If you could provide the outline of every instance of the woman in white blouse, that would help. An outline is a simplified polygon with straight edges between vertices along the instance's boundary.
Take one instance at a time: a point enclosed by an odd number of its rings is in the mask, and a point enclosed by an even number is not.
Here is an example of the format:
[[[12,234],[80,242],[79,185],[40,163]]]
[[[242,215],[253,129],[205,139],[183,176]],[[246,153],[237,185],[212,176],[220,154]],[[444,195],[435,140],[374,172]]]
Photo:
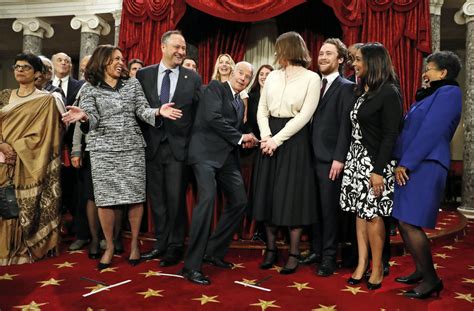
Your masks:
[[[257,160],[256,169],[253,177],[254,193],[253,203],[254,209],[254,216],[257,221],[264,221],[267,235],[266,251],[264,261],[261,265],[260,269],[270,269],[276,262],[278,257],[275,237],[278,226],[285,226],[289,228],[290,238],[289,257],[280,274],[293,274],[298,266],[299,244],[303,226],[316,222],[315,193],[315,181],[312,172],[311,154],[309,134],[309,122],[315,111],[319,100],[320,86],[320,79],[317,74],[307,69],[311,61],[305,42],[299,34],[294,32],[283,33],[277,40],[275,47],[275,61],[281,68],[270,73],[262,90],[257,115],[257,119],[262,139],[260,148],[261,153]]]

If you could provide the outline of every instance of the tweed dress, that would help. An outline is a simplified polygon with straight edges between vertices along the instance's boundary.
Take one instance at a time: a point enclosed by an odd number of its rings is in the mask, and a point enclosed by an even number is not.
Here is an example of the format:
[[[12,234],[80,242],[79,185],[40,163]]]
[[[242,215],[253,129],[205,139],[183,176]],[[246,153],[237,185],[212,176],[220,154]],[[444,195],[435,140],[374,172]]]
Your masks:
[[[95,202],[98,207],[107,207],[112,208],[117,206],[144,202],[146,193],[145,149],[146,145],[139,126],[137,122],[136,117],[154,126],[156,109],[150,108],[139,82],[134,78],[127,80],[119,80],[115,89],[104,83],[94,86],[87,84],[82,91],[80,106],[89,116],[89,132],[86,143],[86,151],[90,152],[92,180]]]

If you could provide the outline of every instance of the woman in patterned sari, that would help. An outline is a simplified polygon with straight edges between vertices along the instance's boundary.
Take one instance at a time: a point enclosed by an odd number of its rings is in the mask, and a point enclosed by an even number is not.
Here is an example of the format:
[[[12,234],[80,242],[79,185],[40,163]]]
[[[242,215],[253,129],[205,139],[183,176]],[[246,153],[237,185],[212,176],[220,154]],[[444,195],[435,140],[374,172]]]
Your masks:
[[[0,219],[0,265],[31,263],[48,255],[55,255],[58,250],[60,216],[59,218],[60,185],[59,181],[60,167],[60,140],[62,131],[61,112],[54,96],[45,91],[38,90],[35,86],[34,81],[41,74],[43,67],[41,60],[35,55],[22,53],[17,56],[13,67],[15,78],[19,85],[17,89],[0,91],[0,154],[4,160],[0,164],[0,188],[10,184],[10,172],[13,171],[13,182],[19,210],[19,217],[11,219]]]

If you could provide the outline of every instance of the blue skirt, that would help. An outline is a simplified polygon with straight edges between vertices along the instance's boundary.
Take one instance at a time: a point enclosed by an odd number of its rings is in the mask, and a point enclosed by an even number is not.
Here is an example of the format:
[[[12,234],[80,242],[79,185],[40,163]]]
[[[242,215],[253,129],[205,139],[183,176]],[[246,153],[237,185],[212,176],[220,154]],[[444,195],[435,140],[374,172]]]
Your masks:
[[[436,161],[423,161],[415,170],[410,172],[409,179],[405,186],[395,185],[394,200],[392,215],[395,218],[406,223],[416,226],[433,229],[435,227],[441,200],[443,198],[447,174],[447,169]]]

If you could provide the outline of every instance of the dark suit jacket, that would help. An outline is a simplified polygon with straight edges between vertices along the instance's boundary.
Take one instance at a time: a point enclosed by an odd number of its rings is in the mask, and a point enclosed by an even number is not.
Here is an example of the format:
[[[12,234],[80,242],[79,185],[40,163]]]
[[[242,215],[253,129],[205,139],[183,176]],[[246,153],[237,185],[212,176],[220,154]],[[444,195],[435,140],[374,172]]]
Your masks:
[[[75,101],[77,94],[81,87],[85,82],[84,80],[79,80],[81,81],[76,80],[71,77],[70,77],[68,82],[67,95],[66,101],[66,105],[73,105]]]
[[[189,149],[189,154],[188,163],[193,164],[201,162],[205,162],[217,168],[221,168],[232,151],[237,157],[238,144],[242,136],[243,110],[242,108],[239,114],[232,103],[234,99],[229,84],[214,80],[207,86],[197,112]]]
[[[402,124],[402,100],[401,95],[396,85],[392,84],[385,84],[377,92],[365,99],[364,103],[359,108],[357,117],[362,133],[362,143],[368,152],[374,167],[373,172],[383,176],[383,170],[392,158],[393,149]]]
[[[334,160],[345,163],[345,161],[351,140],[351,123],[349,115],[355,103],[354,84],[346,79],[339,76],[333,82],[322,99],[320,101],[314,115],[312,123],[312,140],[313,152],[316,161],[330,163]]]
[[[146,156],[149,160],[154,157],[164,134],[166,134],[169,144],[175,158],[179,161],[185,161],[186,159],[189,140],[196,109],[199,102],[201,83],[201,79],[195,72],[180,66],[178,80],[173,97],[170,101],[175,103],[174,107],[182,110],[183,114],[182,118],[177,120],[171,120],[159,117],[155,127],[141,123],[142,131],[147,144],[146,151]],[[139,70],[136,76],[142,86],[146,97],[151,107],[156,108],[161,107],[158,91],[158,72],[159,64],[155,64]]]
[[[403,166],[411,170],[415,170],[422,161],[428,160],[437,161],[449,171],[451,154],[450,149],[450,142],[455,132],[461,117],[462,105],[462,97],[460,87],[448,85],[440,88],[431,95],[414,104],[407,115],[404,123],[403,130],[398,139],[394,154],[396,158],[400,160],[399,165]]]

